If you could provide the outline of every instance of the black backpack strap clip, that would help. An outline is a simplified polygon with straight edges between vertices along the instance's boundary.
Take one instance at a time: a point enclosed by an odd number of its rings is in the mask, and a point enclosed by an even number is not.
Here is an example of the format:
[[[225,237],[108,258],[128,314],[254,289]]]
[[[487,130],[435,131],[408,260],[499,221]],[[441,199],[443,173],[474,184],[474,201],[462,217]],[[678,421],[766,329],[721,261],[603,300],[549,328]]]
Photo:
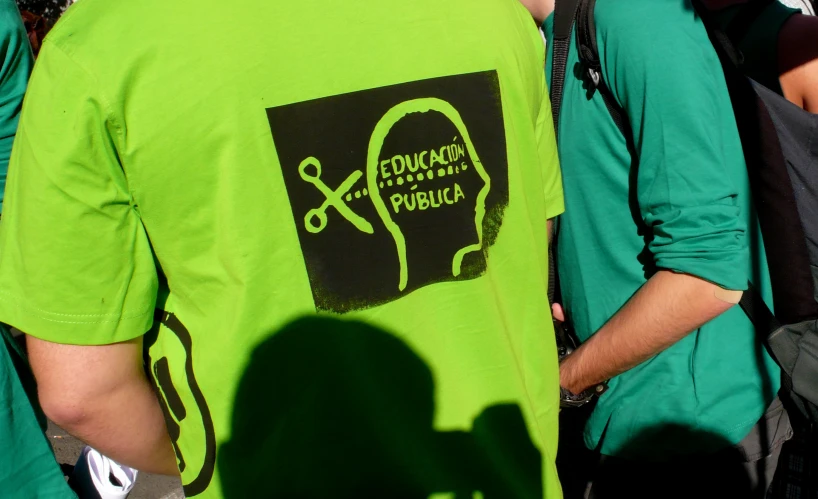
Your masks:
[[[633,151],[632,136],[631,129],[623,108],[619,105],[610,89],[605,83],[602,72],[602,66],[596,37],[595,16],[594,16],[596,0],[579,0],[576,17],[576,32],[579,56],[584,72],[584,79],[588,88],[590,98],[594,92],[599,91],[610,114],[617,127],[625,138],[629,149]]]
[[[567,64],[570,45],[570,37],[575,21],[580,0],[556,0],[554,16],[554,27],[552,57],[551,92],[550,94],[555,133],[559,137],[559,121],[567,69]]]
[[[601,63],[598,58],[590,54],[586,54],[586,47],[580,45],[580,58],[584,73],[584,80],[588,85],[591,96],[594,91],[598,90],[603,83],[601,71]]]
[[[578,8],[577,19],[577,38],[579,57],[585,73],[585,80],[588,84],[591,90],[591,94],[600,87],[603,82],[601,73],[602,69],[596,37],[596,33],[594,17],[594,12],[596,0],[580,0]]]

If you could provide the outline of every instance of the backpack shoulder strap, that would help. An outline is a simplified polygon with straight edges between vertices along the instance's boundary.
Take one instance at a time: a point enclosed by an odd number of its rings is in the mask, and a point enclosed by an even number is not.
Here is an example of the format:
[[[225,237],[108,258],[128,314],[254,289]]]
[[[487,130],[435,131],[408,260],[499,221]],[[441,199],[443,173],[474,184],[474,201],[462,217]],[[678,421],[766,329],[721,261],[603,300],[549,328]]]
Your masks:
[[[563,97],[568,57],[570,46],[570,37],[576,18],[577,8],[581,0],[556,0],[554,15],[554,29],[552,41],[552,63],[550,96],[554,126],[555,139],[559,139],[559,123],[561,106]],[[558,277],[556,271],[556,261],[554,247],[556,242],[557,226],[555,222],[551,242],[549,246],[549,261],[548,266],[549,272],[548,295],[549,303],[556,303],[558,293]]]
[[[580,0],[577,15],[577,38],[580,60],[586,73],[585,76],[592,93],[595,89],[599,91],[608,110],[617,127],[626,139],[628,146],[632,149],[632,137],[630,127],[624,110],[617,102],[602,76],[602,68],[597,41],[594,15],[596,0]]]
[[[736,37],[743,37],[750,25],[760,13],[757,6],[769,4],[767,0],[757,0],[748,2],[748,7],[732,22],[728,31],[721,29],[713,18],[713,14],[698,0],[693,0],[693,4],[707,31],[713,45],[720,59],[725,70],[732,70],[737,72],[743,63],[743,56],[732,41]]]
[[[759,290],[749,281],[748,288],[743,294],[740,300],[739,305],[756,328],[760,340],[764,345],[768,347],[768,351],[773,358],[778,361],[775,354],[770,348],[766,340],[769,335],[782,326],[765,302]]]
[[[570,43],[570,38],[577,12],[577,8],[581,0],[556,0],[555,5],[552,56],[551,89],[550,93],[555,135],[558,138],[560,113],[564,89]]]

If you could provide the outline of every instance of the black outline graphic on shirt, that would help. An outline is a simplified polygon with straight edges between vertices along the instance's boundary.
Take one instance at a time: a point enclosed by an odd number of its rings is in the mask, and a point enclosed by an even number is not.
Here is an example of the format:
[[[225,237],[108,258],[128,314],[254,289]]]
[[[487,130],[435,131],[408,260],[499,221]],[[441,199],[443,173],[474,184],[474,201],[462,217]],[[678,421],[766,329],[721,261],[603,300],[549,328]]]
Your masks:
[[[324,230],[328,222],[326,212],[330,206],[334,207],[340,214],[362,232],[370,234],[374,232],[372,225],[349,208],[343,199],[343,195],[347,194],[357,181],[364,174],[359,170],[354,171],[334,192],[320,180],[322,172],[320,160],[310,156],[299,165],[299,174],[304,181],[312,184],[327,197],[324,202],[319,208],[311,209],[305,216],[305,228],[312,233],[318,233]],[[307,169],[310,165],[317,170],[315,175],[309,175]],[[318,226],[313,225],[312,218],[316,218],[320,221]]]
[[[447,117],[456,127],[464,141],[472,160],[473,165],[484,183],[484,187],[478,192],[475,213],[475,225],[477,229],[478,243],[469,245],[457,251],[452,262],[452,276],[456,277],[460,275],[464,256],[468,253],[482,250],[483,238],[482,229],[485,212],[485,199],[491,187],[490,179],[477,155],[461,116],[451,104],[440,99],[432,98],[423,98],[404,102],[390,109],[376,126],[369,143],[367,162],[367,184],[371,199],[379,215],[395,241],[400,266],[399,291],[405,291],[408,279],[408,268],[405,237],[399,226],[394,222],[390,213],[380,194],[379,183],[377,179],[380,153],[386,138],[396,123],[410,114],[436,111]]]
[[[394,301],[425,286],[446,282],[473,280],[486,273],[489,249],[496,241],[508,202],[508,169],[503,108],[497,71],[487,71],[404,83],[267,108],[268,118],[316,309],[340,313],[363,309]]]
[[[203,493],[208,487],[214,474],[216,461],[216,438],[214,425],[208,404],[195,376],[193,365],[192,340],[190,333],[174,314],[156,309],[156,320],[163,326],[173,332],[182,345],[186,353],[185,364],[185,373],[188,383],[188,387],[200,414],[204,432],[204,456],[202,466],[194,479],[187,483],[183,483],[183,490],[186,497],[190,497]],[[185,471],[188,465],[178,444],[181,433],[180,423],[189,416],[177,389],[170,377],[168,357],[161,357],[153,363],[152,368],[154,384],[161,395],[159,399],[166,421],[181,472]]]

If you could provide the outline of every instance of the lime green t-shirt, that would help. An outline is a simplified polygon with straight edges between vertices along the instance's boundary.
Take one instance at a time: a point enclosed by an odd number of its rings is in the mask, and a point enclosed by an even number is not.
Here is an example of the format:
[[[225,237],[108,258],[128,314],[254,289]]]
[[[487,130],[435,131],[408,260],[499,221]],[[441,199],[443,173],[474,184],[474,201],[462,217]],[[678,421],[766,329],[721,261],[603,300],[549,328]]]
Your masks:
[[[659,268],[689,274],[733,290],[745,290],[749,279],[771,300],[766,261],[758,228],[752,212],[748,178],[730,100],[721,66],[703,25],[688,0],[600,0],[595,7],[596,30],[604,80],[625,112],[632,129],[633,156],[598,91],[590,98],[579,67],[579,56],[572,36],[560,121],[559,146],[565,190],[566,214],[559,219],[558,267],[564,304],[579,338],[584,342],[604,325]],[[779,389],[779,371],[756,337],[752,324],[737,305],[649,360],[611,380],[609,389],[600,399],[585,429],[585,445],[608,455],[655,460],[697,452],[708,452],[739,442],[756,423]],[[553,35],[553,15],[544,26],[549,41]],[[551,56],[546,71],[551,74]]]
[[[527,11],[514,0],[387,2],[185,2],[84,0],[71,7],[46,40],[33,74],[10,169],[6,208],[0,230],[0,319],[45,340],[83,345],[106,344],[146,335],[148,367],[160,391],[187,496],[211,497],[561,497],[554,461],[557,440],[558,370],[547,292],[547,220],[562,212],[561,183],[543,69],[544,45]]]

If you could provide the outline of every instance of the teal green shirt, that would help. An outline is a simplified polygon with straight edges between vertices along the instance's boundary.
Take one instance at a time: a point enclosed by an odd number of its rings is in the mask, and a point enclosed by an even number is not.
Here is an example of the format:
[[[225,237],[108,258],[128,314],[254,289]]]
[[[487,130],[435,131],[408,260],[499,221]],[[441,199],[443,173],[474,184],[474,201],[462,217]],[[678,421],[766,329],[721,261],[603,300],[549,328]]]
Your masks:
[[[13,0],[0,0],[0,213],[2,208],[8,165],[12,147],[22,106],[23,99],[33,62],[30,44],[17,7]]]
[[[731,290],[744,290],[749,278],[770,298],[766,263],[750,205],[749,183],[729,98],[721,67],[703,26],[687,0],[599,0],[596,9],[596,28],[604,78],[630,120],[636,152],[632,161],[625,140],[609,114],[598,91],[590,99],[581,79],[574,37],[570,51],[559,133],[559,152],[563,173],[566,213],[561,219],[558,243],[559,266],[564,304],[580,339],[585,341],[610,319],[659,268],[695,275]],[[778,369],[756,340],[753,327],[739,307],[735,307],[655,357],[610,381],[610,389],[600,400],[586,428],[586,445],[608,455],[650,459],[712,450],[739,442],[757,421],[778,390]],[[553,18],[543,26],[550,43],[553,36]],[[552,74],[549,56],[546,75]]]
[[[0,440],[3,444],[3,450],[0,454],[0,496],[12,499],[68,499],[77,497],[66,484],[44,432],[45,421],[37,405],[33,376],[16,344],[4,326],[0,326]],[[0,0],[0,207],[1,211],[7,168],[29,75],[33,61],[29,43],[16,3],[11,0]]]
[[[0,324],[0,440],[3,444],[3,450],[0,454],[0,497],[12,499],[77,499],[75,495],[67,485],[44,432],[45,420],[36,401],[36,388],[32,374],[22,353],[5,327]]]

